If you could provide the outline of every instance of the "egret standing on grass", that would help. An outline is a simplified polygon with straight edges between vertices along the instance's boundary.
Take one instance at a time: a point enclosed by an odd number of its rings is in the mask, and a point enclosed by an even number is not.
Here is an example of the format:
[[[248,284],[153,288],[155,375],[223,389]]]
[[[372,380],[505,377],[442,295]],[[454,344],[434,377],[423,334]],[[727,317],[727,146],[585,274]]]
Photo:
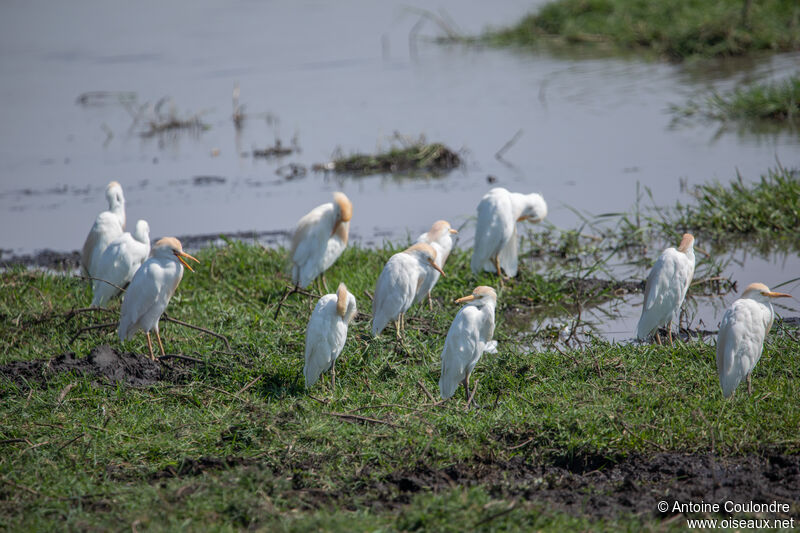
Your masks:
[[[442,269],[452,249],[453,243],[452,234],[458,233],[457,230],[453,229],[447,221],[439,220],[433,224],[429,231],[420,235],[417,239],[416,243],[427,243],[431,245],[436,252],[435,263]],[[426,269],[424,279],[416,293],[414,303],[417,303],[427,296],[430,310],[432,308],[431,291],[439,279],[440,275],[439,271]]]
[[[125,201],[121,185],[117,181],[112,181],[107,185],[105,193],[109,208],[97,215],[96,219],[84,243],[81,256],[81,273],[86,276],[95,277],[96,271],[94,266],[110,242],[124,232],[126,225]]]
[[[166,237],[157,241],[152,251],[152,255],[136,272],[125,294],[122,305],[118,332],[121,342],[131,337],[139,330],[143,330],[147,337],[150,358],[155,361],[150,334],[151,329],[155,331],[162,355],[166,354],[159,334],[158,321],[165,310],[183,275],[183,267],[193,270],[184,258],[191,259],[199,263],[197,259],[182,250],[182,246],[178,238]]]
[[[355,297],[347,289],[344,283],[340,283],[337,290],[336,294],[328,294],[321,297],[313,311],[307,327],[305,345],[305,363],[303,371],[307,387],[311,387],[325,370],[331,369],[331,389],[335,388],[335,363],[343,348],[347,337],[348,326],[357,313],[357,306]]]
[[[100,257],[95,267],[96,278],[93,282],[93,294],[92,307],[98,307],[103,306],[121,291],[116,287],[123,287],[132,280],[135,273],[148,257],[150,252],[149,224],[143,220],[139,220],[136,224],[134,233],[124,233],[112,241]]]
[[[542,196],[536,193],[528,194],[513,193],[500,187],[491,189],[481,200],[477,207],[478,215],[471,267],[475,275],[482,271],[496,272],[502,282],[504,270],[508,277],[515,277],[518,269],[518,247],[517,222],[526,220],[536,223],[541,222],[547,216],[547,206]]]
[[[334,202],[323,204],[313,209],[299,220],[292,238],[290,253],[292,264],[291,274],[293,283],[300,288],[305,288],[316,278],[321,275],[321,283],[325,285],[324,272],[338,259],[348,243],[349,225],[352,215],[352,205],[346,195],[337,191],[333,195]]]
[[[424,243],[417,243],[405,250],[395,254],[387,261],[377,281],[372,308],[373,315],[372,330],[373,337],[379,335],[390,321],[395,320],[398,338],[402,339],[403,321],[403,315],[412,306],[418,289],[422,285],[427,269],[434,269],[444,276],[444,272],[436,263],[436,252],[431,245]]]
[[[693,234],[685,233],[677,249],[672,247],[666,249],[662,252],[648,275],[644,292],[644,301],[641,316],[637,326],[637,337],[644,340],[660,327],[667,324],[670,342],[672,342],[671,323],[679,318],[680,309],[692,280],[695,267],[694,242]],[[661,345],[661,340],[657,333],[657,340]]]
[[[474,395],[469,389],[469,376],[484,352],[496,353],[497,342],[492,339],[495,326],[495,312],[497,297],[496,292],[489,286],[477,286],[471,295],[456,300],[457,303],[467,302],[465,306],[460,309],[453,321],[447,335],[442,353],[442,368],[439,384],[441,396],[444,400],[452,397],[459,385],[464,384],[468,408]]]
[[[791,297],[789,294],[770,291],[768,287],[761,283],[753,283],[747,287],[742,296],[734,302],[725,313],[721,322],[717,338],[716,359],[719,380],[725,398],[730,397],[743,378],[746,378],[749,394],[751,391],[751,373],[762,355],[764,339],[771,328],[774,318],[774,311],[771,302],[772,298]]]

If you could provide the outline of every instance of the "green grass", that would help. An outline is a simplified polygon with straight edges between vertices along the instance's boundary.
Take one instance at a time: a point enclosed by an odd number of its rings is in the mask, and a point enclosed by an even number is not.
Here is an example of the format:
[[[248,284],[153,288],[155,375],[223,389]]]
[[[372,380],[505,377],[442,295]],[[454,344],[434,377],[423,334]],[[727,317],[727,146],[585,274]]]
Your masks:
[[[204,364],[186,364],[186,379],[142,388],[112,385],[89,376],[53,374],[42,383],[21,384],[0,376],[0,528],[12,530],[56,529],[231,530],[242,528],[294,531],[317,529],[454,530],[469,527],[480,530],[581,529],[616,530],[658,526],[658,520],[646,513],[602,521],[574,515],[533,499],[511,498],[483,485],[423,490],[408,498],[385,486],[387,477],[420,466],[435,468],[518,458],[534,462],[566,457],[714,451],[727,456],[770,449],[793,454],[800,452],[798,386],[800,359],[786,355],[799,350],[796,341],[783,330],[772,332],[753,376],[754,396],[739,392],[729,401],[723,399],[716,378],[713,347],[698,342],[670,347],[593,342],[581,350],[530,350],[505,317],[527,298],[541,305],[567,305],[571,296],[556,279],[565,271],[543,276],[529,270],[499,291],[497,323],[498,354],[486,354],[476,368],[478,408],[464,413],[462,394],[442,406],[432,405],[423,388],[436,395],[443,338],[458,307],[451,302],[479,284],[495,284],[492,275],[472,276],[466,252],[455,252],[444,269],[448,275],[435,287],[435,311],[422,307],[411,311],[405,348],[387,334],[372,340],[365,315],[355,319],[337,367],[337,389],[331,392],[328,378],[307,392],[302,376],[304,335],[310,309],[304,297],[292,296],[275,321],[272,316],[287,284],[285,252],[232,242],[221,248],[200,250],[197,273],[187,272],[168,309],[169,315],[227,336],[230,350],[219,339],[168,323],[161,323],[167,351],[201,358]],[[121,346],[112,329],[91,330],[69,343],[79,329],[114,317],[101,312],[68,313],[88,305],[91,297],[84,283],[71,276],[16,269],[0,273],[0,363],[50,357],[70,350],[83,357],[101,343],[142,354],[148,349],[141,335]],[[374,250],[349,247],[327,274],[328,283],[345,282],[366,314],[378,272],[395,248]],[[217,467],[193,472],[191,460],[216,457]],[[329,413],[353,414],[381,421],[370,423],[349,421]],[[492,519],[513,502],[517,508]]]
[[[557,0],[547,4],[512,27],[489,32],[482,38],[488,43],[504,46],[528,46],[542,41],[555,39],[571,43],[589,44],[623,50],[643,51],[677,61],[693,57],[711,57],[740,55],[760,50],[783,51],[797,50],[800,45],[800,6],[795,2],[783,0],[752,1],[745,15],[743,0],[723,0],[712,2],[700,0],[671,0],[660,2],[651,2],[643,0]]]
[[[677,225],[688,228],[701,228],[706,237],[714,239],[722,247],[735,245],[746,237],[768,248],[782,246],[797,250],[800,246],[800,238],[797,229],[800,225],[800,173],[796,170],[780,167],[767,171],[755,184],[745,183],[741,176],[728,184],[715,183],[698,186],[693,193],[697,200],[692,204],[677,206]]]
[[[779,82],[756,84],[741,88],[725,94],[714,94],[703,103],[690,102],[687,106],[680,108],[675,106],[674,111],[687,116],[698,114],[715,120],[769,121],[781,123],[795,123],[800,115],[800,76],[795,75]]]

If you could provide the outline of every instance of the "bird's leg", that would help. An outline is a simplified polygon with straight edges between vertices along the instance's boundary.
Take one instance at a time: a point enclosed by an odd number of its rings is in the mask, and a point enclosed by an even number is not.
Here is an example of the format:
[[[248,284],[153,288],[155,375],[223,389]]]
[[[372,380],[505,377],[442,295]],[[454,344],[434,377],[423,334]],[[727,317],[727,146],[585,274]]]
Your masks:
[[[494,261],[497,273],[499,278],[500,286],[503,287],[504,285],[503,276],[501,268],[499,262],[499,257],[495,255]]]
[[[661,346],[663,345],[662,342],[659,332],[657,330],[656,335],[656,340],[659,346]]]
[[[335,391],[335,374],[336,376],[335,369],[335,360],[334,360],[331,367],[331,389],[332,395]]]
[[[466,375],[465,379],[461,382],[464,386],[465,392],[465,400],[467,403],[467,410],[469,406],[469,394],[470,390],[469,383],[469,375]]]
[[[325,275],[324,271],[321,275],[322,284],[325,290],[325,292],[323,293],[320,294],[327,294],[328,290],[327,282],[326,281]]]
[[[431,294],[432,293],[428,292],[427,297],[429,308],[429,310],[433,311],[433,307]]]
[[[156,328],[156,336],[161,350],[162,356],[166,355],[165,352],[158,330]]]
[[[469,408],[472,403],[478,387],[478,382],[476,381],[473,389],[469,395],[466,408],[469,409]]]
[[[400,317],[399,315],[395,322],[397,339],[401,341],[402,343],[402,335],[400,325]]]
[[[155,360],[152,345],[150,334],[149,332],[146,332],[147,341],[148,343],[149,353],[151,360]]]
[[[752,392],[751,381],[751,375],[752,374],[748,373],[746,378],[747,384],[748,394],[751,394]]]
[[[671,345],[675,344],[674,343],[672,335],[671,326],[672,322],[671,320],[667,323],[668,331],[668,336],[670,344]]]

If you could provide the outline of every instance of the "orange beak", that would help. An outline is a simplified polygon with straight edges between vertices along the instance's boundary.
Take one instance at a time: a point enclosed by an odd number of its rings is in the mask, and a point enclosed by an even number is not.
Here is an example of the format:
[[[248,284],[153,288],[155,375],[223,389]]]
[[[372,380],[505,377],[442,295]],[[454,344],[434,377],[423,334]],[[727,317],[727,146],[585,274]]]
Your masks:
[[[792,295],[784,293],[776,292],[763,292],[762,294],[771,298],[789,297],[791,299]]]
[[[476,298],[473,294],[455,300],[455,303],[462,303],[472,301],[476,299]]]
[[[706,257],[710,257],[710,254],[702,249],[698,248],[699,247],[694,247],[694,251],[695,251],[705,256]]]
[[[455,229],[452,228],[448,231],[452,234],[456,234],[459,232]]]
[[[194,272],[193,268],[183,259],[185,257],[194,260],[195,262],[200,263],[196,258],[184,252],[179,252],[175,251],[174,254],[179,260],[183,265],[191,271]]]
[[[429,264],[436,270],[444,277],[446,277],[446,276],[442,269],[437,265],[432,261],[434,260],[429,260]]]

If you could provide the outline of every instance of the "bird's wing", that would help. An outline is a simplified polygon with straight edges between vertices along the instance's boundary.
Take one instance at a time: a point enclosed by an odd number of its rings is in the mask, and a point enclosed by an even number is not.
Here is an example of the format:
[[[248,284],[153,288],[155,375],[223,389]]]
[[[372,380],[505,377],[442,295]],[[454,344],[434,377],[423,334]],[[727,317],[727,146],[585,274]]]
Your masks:
[[[321,271],[328,240],[333,229],[333,204],[324,204],[315,208],[300,219],[293,235],[290,250],[290,256],[295,266],[292,273],[295,283],[305,286],[312,281]]]
[[[764,339],[766,335],[765,315],[771,315],[769,309],[764,305],[749,299],[739,299],[726,311],[721,322],[717,340],[716,360],[718,373],[724,397],[729,397],[738,385],[748,374],[752,372],[762,354]]]
[[[640,319],[637,328],[637,336],[642,339],[650,335],[654,330],[668,322],[672,317],[675,309],[680,307],[681,299],[681,290],[675,282],[676,273],[679,258],[675,254],[684,255],[673,248],[663,251],[648,275],[644,292],[645,296]]]
[[[135,327],[144,317],[146,322],[152,320],[155,327],[180,281],[182,275],[175,275],[175,269],[182,274],[182,269],[177,265],[167,263],[163,264],[156,258],[151,258],[138,269],[126,291],[121,308],[120,329],[120,336],[123,340],[136,331]],[[127,326],[123,330],[123,324]]]
[[[347,245],[347,238],[349,231],[349,221],[345,222],[341,222],[336,233],[328,238],[325,247],[322,269],[325,271],[334,263],[343,252]]]
[[[92,306],[103,306],[120,291],[113,285],[121,287],[131,279],[127,277],[128,272],[127,257],[131,249],[133,239],[130,233],[125,233],[110,243],[97,262],[93,267],[97,280],[93,280],[93,297]]]
[[[519,239],[516,228],[516,223],[513,227],[512,235],[499,252],[498,257],[500,265],[504,272],[510,277],[516,277],[518,270],[518,253]]]
[[[495,267],[492,263],[492,258],[497,255],[505,244],[513,236],[514,224],[510,199],[500,194],[487,194],[478,205],[478,216],[475,233],[475,239],[471,263],[471,267],[474,273],[478,273],[483,270],[494,271]]]
[[[336,295],[329,294],[322,297],[317,303],[307,326],[305,344],[305,363],[303,371],[307,388],[315,383],[323,372],[329,369],[334,358],[333,354],[336,350],[335,342],[336,338]]]
[[[377,281],[372,305],[373,315],[373,322],[372,329],[373,335],[377,335],[383,330],[390,320],[394,320],[412,304],[416,289],[416,282],[412,278],[412,273],[416,265],[416,260],[407,254],[401,252],[394,255],[388,260]]]
[[[479,348],[480,341],[479,336],[481,318],[479,310],[474,306],[468,306],[462,308],[455,317],[448,332],[442,354],[442,369],[439,383],[441,396],[446,399],[453,395],[458,386],[472,370],[479,359],[481,354]]]

